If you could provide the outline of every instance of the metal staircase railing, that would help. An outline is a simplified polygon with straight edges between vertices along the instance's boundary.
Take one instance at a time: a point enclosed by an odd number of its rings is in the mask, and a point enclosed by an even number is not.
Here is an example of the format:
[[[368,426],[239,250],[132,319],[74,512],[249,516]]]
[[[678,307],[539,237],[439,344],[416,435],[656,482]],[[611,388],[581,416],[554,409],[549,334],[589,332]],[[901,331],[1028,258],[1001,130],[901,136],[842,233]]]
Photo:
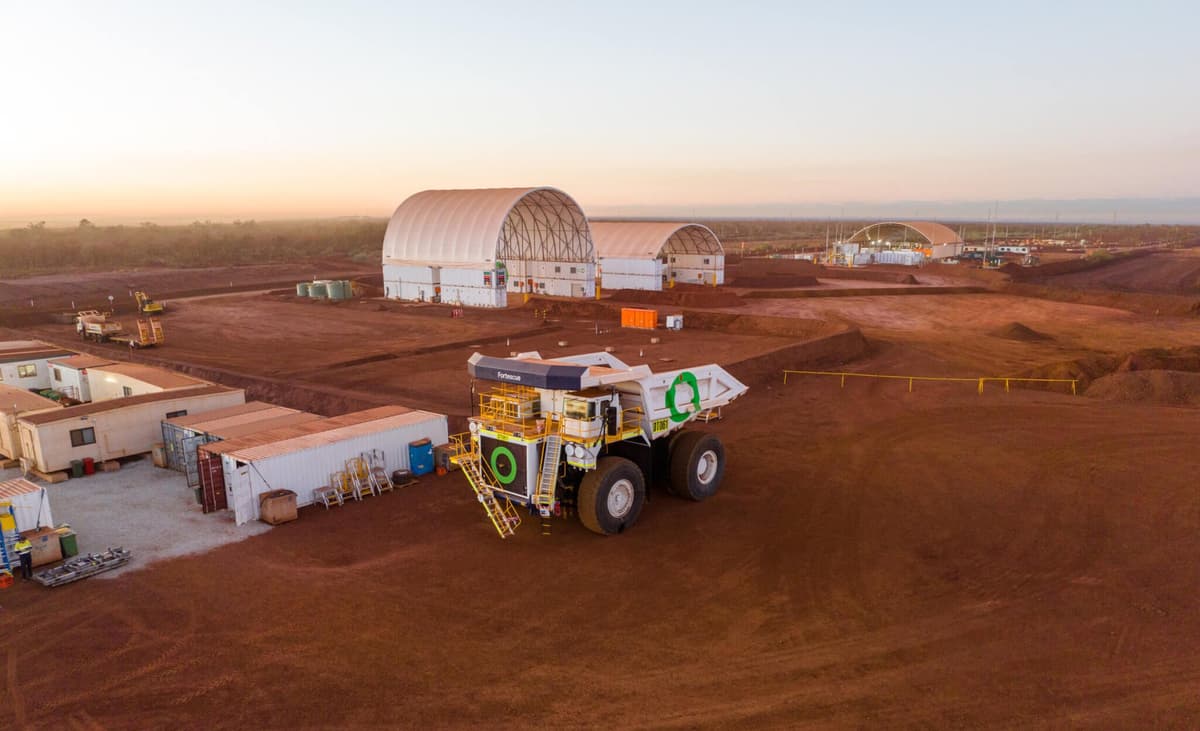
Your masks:
[[[562,442],[561,432],[556,421],[552,421],[547,424],[547,435],[543,447],[543,456],[537,488],[533,498],[533,504],[543,510],[547,510],[554,505],[558,473],[561,460]]]
[[[507,498],[497,497],[494,484],[487,475],[486,468],[476,452],[467,452],[453,456],[452,460],[461,467],[495,529],[502,539],[516,534],[515,530],[521,521],[519,514]]]

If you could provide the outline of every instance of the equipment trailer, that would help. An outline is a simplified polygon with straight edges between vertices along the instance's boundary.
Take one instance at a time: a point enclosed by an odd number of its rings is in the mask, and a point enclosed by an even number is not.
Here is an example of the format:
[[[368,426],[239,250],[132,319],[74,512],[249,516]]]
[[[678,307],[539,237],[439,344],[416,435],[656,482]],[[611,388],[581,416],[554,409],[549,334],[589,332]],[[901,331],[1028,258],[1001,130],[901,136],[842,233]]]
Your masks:
[[[720,439],[712,433],[682,430],[687,423],[719,409],[747,391],[747,387],[716,364],[654,374],[646,365],[629,366],[605,351],[547,360],[535,352],[504,359],[475,353],[467,364],[473,379],[492,383],[489,389],[479,394],[479,413],[469,419],[470,432],[453,437],[455,453],[451,461],[460,466],[501,538],[513,535],[521,520],[516,505],[525,506],[544,518],[562,514],[564,505],[575,507],[583,524],[594,532],[611,536],[635,524],[645,501],[648,483],[658,477],[668,476],[670,493],[699,502],[715,494],[723,476],[726,455]]]
[[[114,547],[100,553],[91,553],[69,560],[59,566],[34,574],[34,580],[48,587],[60,586],[117,568],[127,563],[131,557],[131,551],[122,547]]]

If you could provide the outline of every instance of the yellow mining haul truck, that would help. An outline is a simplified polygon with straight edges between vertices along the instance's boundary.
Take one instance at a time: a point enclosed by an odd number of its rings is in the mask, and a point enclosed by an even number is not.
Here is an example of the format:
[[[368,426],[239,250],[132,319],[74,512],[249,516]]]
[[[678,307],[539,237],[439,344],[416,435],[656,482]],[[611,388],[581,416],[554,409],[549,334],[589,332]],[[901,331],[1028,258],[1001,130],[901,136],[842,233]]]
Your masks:
[[[479,389],[478,413],[469,419],[470,432],[454,436],[452,463],[459,465],[501,538],[513,535],[520,520],[519,505],[539,514],[545,520],[574,508],[586,528],[604,535],[617,534],[634,525],[646,500],[648,484],[656,478],[668,482],[671,494],[698,502],[712,496],[719,487],[725,468],[725,448],[716,434],[683,429],[690,421],[712,419],[720,409],[747,391],[747,387],[716,364],[654,374],[646,365],[630,366],[605,351],[548,360],[533,352],[507,359],[473,354],[467,367]]]

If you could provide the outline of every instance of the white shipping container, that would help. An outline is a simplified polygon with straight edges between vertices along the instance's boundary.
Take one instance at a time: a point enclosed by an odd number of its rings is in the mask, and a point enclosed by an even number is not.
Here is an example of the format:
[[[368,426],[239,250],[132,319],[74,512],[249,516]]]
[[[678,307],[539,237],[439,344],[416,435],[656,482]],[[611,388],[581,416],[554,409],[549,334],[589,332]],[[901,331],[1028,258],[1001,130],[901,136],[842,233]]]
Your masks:
[[[287,489],[296,492],[298,508],[314,503],[313,490],[327,484],[331,474],[345,469],[347,460],[374,452],[382,455],[387,472],[409,468],[408,444],[426,438],[437,446],[449,441],[446,416],[423,411],[410,411],[398,415],[221,454],[228,501],[235,514],[236,524],[241,525],[259,517],[259,496],[272,490]]]

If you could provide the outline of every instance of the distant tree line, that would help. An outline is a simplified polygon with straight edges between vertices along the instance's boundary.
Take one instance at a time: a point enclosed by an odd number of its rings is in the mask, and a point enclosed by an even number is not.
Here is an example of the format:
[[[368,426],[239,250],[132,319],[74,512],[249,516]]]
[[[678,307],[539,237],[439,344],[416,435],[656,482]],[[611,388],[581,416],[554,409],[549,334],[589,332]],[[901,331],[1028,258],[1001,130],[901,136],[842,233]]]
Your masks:
[[[317,257],[345,256],[363,262],[379,260],[386,220],[345,220],[272,222],[241,221],[218,223],[199,221],[184,226],[162,226],[149,222],[131,226],[98,226],[83,218],[77,227],[49,228],[43,222],[34,222],[25,227],[0,232],[0,276],[14,276],[79,269],[104,269],[151,266],[183,267],[270,263]]]

